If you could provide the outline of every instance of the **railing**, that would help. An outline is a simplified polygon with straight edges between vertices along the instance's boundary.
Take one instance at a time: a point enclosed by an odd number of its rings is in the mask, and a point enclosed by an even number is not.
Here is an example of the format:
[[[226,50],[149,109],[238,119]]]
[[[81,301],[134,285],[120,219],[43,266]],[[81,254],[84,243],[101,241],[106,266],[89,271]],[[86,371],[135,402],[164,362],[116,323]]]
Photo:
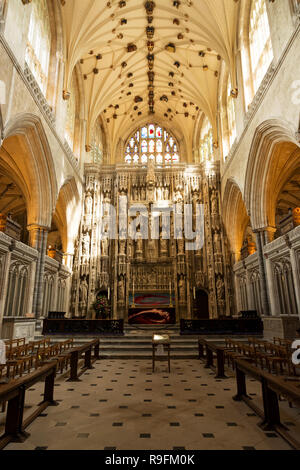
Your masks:
[[[58,403],[54,401],[54,385],[56,370],[56,362],[52,362],[23,377],[6,384],[0,386],[0,403],[8,402],[5,427],[5,432],[0,438],[0,449],[2,449],[10,442],[24,442],[29,435],[24,431],[29,424],[31,424],[34,419],[41,414],[43,410],[49,406],[57,406]],[[28,417],[24,421],[23,416],[24,412],[25,394],[26,390],[30,388],[36,383],[42,380],[45,380],[44,395],[43,401],[39,405],[37,409]]]
[[[87,335],[123,335],[124,325],[123,319],[115,320],[96,320],[74,319],[45,319],[43,322],[43,335],[53,335],[58,334],[65,335],[70,334],[74,335],[78,334]]]
[[[196,334],[202,335],[219,334],[236,334],[241,335],[245,334],[249,335],[262,334],[263,330],[263,323],[260,318],[254,319],[235,319],[230,318],[222,320],[218,319],[204,320],[191,320],[181,319],[180,324],[181,335]]]

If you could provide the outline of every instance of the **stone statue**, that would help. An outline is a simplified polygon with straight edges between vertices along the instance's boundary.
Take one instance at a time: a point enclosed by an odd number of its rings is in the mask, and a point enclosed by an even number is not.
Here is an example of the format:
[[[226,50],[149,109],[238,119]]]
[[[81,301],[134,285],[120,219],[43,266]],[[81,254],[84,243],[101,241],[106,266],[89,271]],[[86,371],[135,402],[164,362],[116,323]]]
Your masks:
[[[184,254],[184,240],[183,238],[179,238],[177,241],[178,249],[178,254]]]
[[[169,198],[169,190],[167,186],[164,188],[164,200],[168,200]]]
[[[148,184],[154,184],[155,182],[155,165],[154,160],[149,160],[148,163],[147,178],[146,180]]]
[[[102,255],[103,256],[108,256],[108,239],[105,235],[104,237],[101,241]]]
[[[130,260],[133,256],[133,250],[132,241],[130,238],[128,241],[128,246],[127,251],[128,257]]]
[[[88,192],[85,201],[85,214],[87,215],[91,215],[92,213],[92,208],[93,200],[90,192]]]
[[[217,196],[215,191],[212,192],[211,204],[212,214],[218,214],[218,203]]]
[[[83,233],[82,242],[82,253],[83,255],[88,257],[90,253],[90,236],[88,232],[87,231],[84,235]]]
[[[79,289],[79,305],[81,313],[84,314],[86,309],[87,304],[88,292],[88,285],[85,277],[84,277],[80,284]]]
[[[139,229],[136,235],[136,253],[140,255],[143,253],[143,243],[142,236],[140,231]]]
[[[133,186],[132,189],[132,197],[133,201],[136,201],[137,199],[137,190],[136,186]]]
[[[183,198],[181,192],[178,190],[177,189],[175,196],[175,202],[178,203],[182,202],[183,200]]]
[[[180,279],[178,284],[179,288],[179,300],[181,301],[185,301],[186,297],[185,282],[184,278],[181,274]]]
[[[126,240],[121,239],[119,242],[119,254],[121,255],[125,255],[126,253],[125,254],[126,248]]]
[[[221,254],[222,253],[221,238],[220,234],[216,232],[214,235],[214,243],[215,251],[217,254]]]
[[[224,300],[225,294],[225,289],[224,282],[220,277],[217,281],[216,285],[217,291],[217,295],[218,301],[220,301]]]
[[[162,200],[162,189],[159,185],[159,187],[157,187],[157,200],[160,201]]]
[[[118,300],[119,300],[123,301],[125,296],[125,290],[124,281],[123,277],[121,277],[118,282]]]

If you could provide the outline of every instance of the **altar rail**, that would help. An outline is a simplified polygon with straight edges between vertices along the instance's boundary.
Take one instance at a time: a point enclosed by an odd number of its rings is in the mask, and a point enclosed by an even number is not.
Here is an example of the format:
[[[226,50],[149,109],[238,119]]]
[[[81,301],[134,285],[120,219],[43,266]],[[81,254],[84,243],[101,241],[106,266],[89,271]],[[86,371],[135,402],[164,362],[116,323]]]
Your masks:
[[[260,318],[254,319],[235,319],[229,318],[223,320],[217,319],[205,320],[191,320],[181,319],[180,324],[180,331],[182,335],[218,335],[222,334],[231,335],[254,335],[263,333],[263,323]]]
[[[99,320],[71,319],[47,319],[49,318],[43,320],[43,335],[77,335],[124,335],[124,323],[123,319],[113,320]]]

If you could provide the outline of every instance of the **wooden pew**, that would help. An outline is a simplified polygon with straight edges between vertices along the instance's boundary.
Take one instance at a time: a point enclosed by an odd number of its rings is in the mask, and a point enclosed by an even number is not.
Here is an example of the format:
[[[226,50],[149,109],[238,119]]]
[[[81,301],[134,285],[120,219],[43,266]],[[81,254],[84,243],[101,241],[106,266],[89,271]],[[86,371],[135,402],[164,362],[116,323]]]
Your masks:
[[[242,359],[236,359],[235,362],[237,393],[233,398],[236,401],[243,401],[259,416],[263,419],[259,425],[265,430],[275,430],[296,449],[300,450],[300,443],[287,433],[287,429],[282,424],[280,420],[279,399],[280,395],[284,396],[288,401],[300,406],[300,380],[292,382],[285,376],[275,376],[257,367]],[[263,411],[258,408],[247,394],[246,379],[247,375],[259,381],[261,385],[263,400]]]
[[[100,343],[99,338],[91,341],[86,344],[73,348],[69,351],[71,355],[70,364],[70,378],[67,380],[71,382],[76,382],[80,381],[78,371],[78,362],[80,357],[84,352],[84,363],[83,370],[89,369],[93,369],[91,361],[92,359],[92,350],[94,347],[94,360],[99,359],[99,347]]]
[[[28,425],[38,416],[40,415],[43,410],[49,406],[57,406],[58,403],[54,401],[54,383],[56,371],[56,363],[52,362],[25,376],[12,381],[7,384],[0,385],[0,403],[8,402],[4,434],[0,438],[0,449],[2,449],[10,442],[24,442],[29,435],[25,430]],[[43,401],[39,405],[37,409],[27,418],[23,420],[25,397],[26,390],[30,388],[36,383],[45,380]]]
[[[225,373],[225,355],[224,353],[226,349],[225,347],[221,345],[214,342],[208,341],[203,338],[199,338],[198,342],[199,352],[199,359],[204,358],[204,348],[206,352],[206,363],[205,368],[209,368],[214,367],[214,354],[216,354],[217,363],[216,370],[216,378],[226,378]]]

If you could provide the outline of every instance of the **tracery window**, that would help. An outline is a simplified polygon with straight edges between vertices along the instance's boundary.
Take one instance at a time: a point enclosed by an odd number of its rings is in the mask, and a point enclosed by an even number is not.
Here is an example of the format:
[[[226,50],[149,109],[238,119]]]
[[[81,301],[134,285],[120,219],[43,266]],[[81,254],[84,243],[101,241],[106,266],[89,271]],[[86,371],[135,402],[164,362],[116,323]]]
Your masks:
[[[259,87],[273,59],[273,52],[268,18],[265,0],[252,0],[250,17],[249,40],[253,84],[255,94]]]
[[[29,31],[25,59],[43,93],[46,94],[48,78],[48,73],[50,57],[51,43],[51,30],[47,0],[32,0],[32,11],[30,19]]]
[[[129,140],[126,146],[125,153],[125,162],[129,164],[147,164],[149,160],[153,160],[157,165],[167,165],[167,166],[178,163],[180,160],[178,144],[173,136],[168,131],[157,125],[153,124],[149,124],[137,130],[133,136]]]

